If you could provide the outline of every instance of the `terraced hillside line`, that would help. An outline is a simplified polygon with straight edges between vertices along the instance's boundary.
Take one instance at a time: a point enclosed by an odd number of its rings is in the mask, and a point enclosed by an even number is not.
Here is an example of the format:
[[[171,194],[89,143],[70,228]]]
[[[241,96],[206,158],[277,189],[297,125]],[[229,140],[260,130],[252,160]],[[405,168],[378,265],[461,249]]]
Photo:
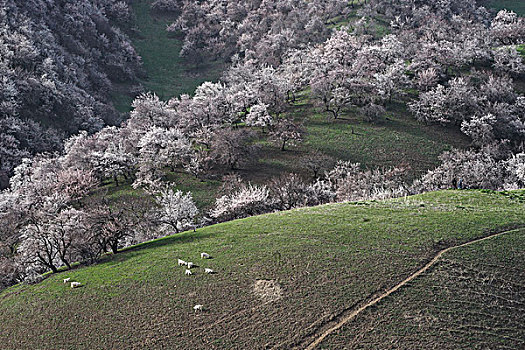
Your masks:
[[[438,252],[427,264],[417,271],[392,288],[381,294],[377,297],[368,302],[356,309],[350,309],[346,311],[347,315],[342,318],[341,320],[318,336],[304,349],[309,350],[314,349],[328,336],[353,319],[363,311],[376,304],[396,291],[428,270],[447,252],[500,236],[509,233],[518,231],[520,229],[513,229],[493,234],[458,245],[449,247]]]

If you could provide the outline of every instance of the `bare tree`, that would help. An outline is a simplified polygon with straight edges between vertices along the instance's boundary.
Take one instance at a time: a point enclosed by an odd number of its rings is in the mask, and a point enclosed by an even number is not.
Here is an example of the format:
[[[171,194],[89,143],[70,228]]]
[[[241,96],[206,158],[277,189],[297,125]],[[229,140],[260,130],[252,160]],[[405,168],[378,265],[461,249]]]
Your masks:
[[[301,164],[304,169],[311,173],[314,179],[319,177],[322,171],[328,169],[334,162],[332,158],[326,155],[318,150],[313,150],[315,151],[310,152],[301,159]]]
[[[273,141],[279,145],[281,151],[285,151],[285,146],[290,144],[295,145],[303,140],[303,137],[305,133],[305,129],[302,125],[298,124],[287,118],[284,118],[279,121],[271,132],[270,136]]]

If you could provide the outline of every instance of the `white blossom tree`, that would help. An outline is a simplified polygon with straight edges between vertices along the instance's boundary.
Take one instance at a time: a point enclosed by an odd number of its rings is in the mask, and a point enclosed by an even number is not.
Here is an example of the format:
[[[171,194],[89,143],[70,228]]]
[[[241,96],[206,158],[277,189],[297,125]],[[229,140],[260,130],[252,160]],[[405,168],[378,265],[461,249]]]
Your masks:
[[[78,254],[74,249],[77,241],[83,237],[83,231],[87,229],[85,222],[85,213],[70,207],[57,212],[51,208],[35,215],[31,215],[30,223],[22,230],[22,242],[18,249],[25,264],[32,266],[41,266],[57,272],[59,267],[64,265],[71,269],[71,263],[77,260]]]
[[[494,125],[496,122],[496,118],[493,114],[489,114],[482,116],[474,116],[469,120],[464,120],[461,126],[461,131],[471,138],[475,144],[480,145],[484,145],[494,141],[495,136],[493,131]]]
[[[525,41],[525,20],[517,15],[514,11],[502,10],[498,12],[498,13],[491,23],[491,30],[492,34],[496,40],[506,45],[513,44],[523,44]]]
[[[505,170],[502,163],[493,158],[490,153],[483,150],[478,152],[471,150],[454,150],[440,155],[441,165],[425,174],[422,178],[422,184],[419,186],[425,191],[430,191],[457,187],[468,188],[501,189],[505,180]]]
[[[503,46],[497,47],[494,51],[494,67],[496,70],[518,76],[525,73],[525,64],[523,58],[518,51],[518,46]]]
[[[408,79],[405,73],[406,69],[405,64],[403,60],[399,59],[392,64],[387,67],[383,72],[377,73],[374,75],[375,81],[375,88],[377,91],[379,96],[391,103],[393,97],[401,92],[408,84]]]
[[[167,184],[155,194],[155,200],[158,206],[157,219],[158,222],[173,229],[177,233],[193,225],[194,219],[198,213],[198,210],[189,191],[185,195],[181,190],[174,191],[171,184]]]
[[[264,104],[256,104],[251,107],[248,114],[246,118],[246,125],[251,126],[261,127],[264,133],[265,126],[267,128],[272,126],[274,123],[273,119],[268,112],[268,106]]]
[[[410,109],[415,115],[418,120],[429,123],[435,122],[460,124],[465,118],[478,112],[479,108],[477,95],[473,88],[465,78],[456,78],[451,80],[448,87],[440,85],[430,91],[421,94],[418,101],[409,104]]]
[[[506,168],[509,174],[506,185],[507,187],[511,187],[511,189],[517,189],[525,187],[525,153],[519,153],[514,155],[509,159],[505,162]]]
[[[265,212],[272,207],[269,190],[266,186],[261,186],[249,184],[247,185],[242,185],[238,191],[217,198],[214,207],[210,212],[211,217],[218,221],[225,221],[259,214]]]

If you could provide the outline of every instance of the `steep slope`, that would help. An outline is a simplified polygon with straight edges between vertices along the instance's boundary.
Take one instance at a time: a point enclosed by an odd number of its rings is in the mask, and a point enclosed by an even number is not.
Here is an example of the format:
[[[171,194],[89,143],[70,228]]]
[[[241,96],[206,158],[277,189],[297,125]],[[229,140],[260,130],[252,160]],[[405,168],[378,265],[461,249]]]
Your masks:
[[[7,187],[7,178],[24,157],[29,157],[38,153],[59,151],[62,147],[61,142],[64,138],[81,130],[95,132],[107,124],[118,124],[122,118],[109,101],[114,83],[130,83],[136,80],[136,75],[140,70],[140,59],[124,34],[110,23],[110,9],[116,2],[111,0],[93,0],[78,2],[51,0],[31,0],[23,1],[5,0],[0,9],[0,189]]]
[[[382,202],[343,203],[265,215],[217,225],[143,244],[106,259],[99,264],[54,275],[34,286],[18,285],[0,293],[0,343],[7,348],[168,348],[177,349],[200,348],[289,348],[318,332],[343,311],[397,284],[426,263],[441,249],[513,227],[524,227],[523,193],[486,193],[479,191],[443,191]],[[177,266],[177,258],[198,263],[194,276],[185,276],[183,267]],[[61,281],[68,277],[83,284],[83,288],[71,289]],[[470,254],[477,264],[490,264],[486,254]],[[503,271],[515,271],[520,259],[509,259]],[[513,235],[515,244],[522,244],[524,237],[522,231]],[[199,252],[209,252],[214,259],[200,260]],[[197,304],[205,305],[203,312],[194,312],[192,307]],[[205,274],[203,267],[213,268],[218,273],[211,275]],[[412,290],[410,285],[390,297]],[[466,295],[459,295],[460,300],[470,301]],[[453,311],[460,315],[464,312],[457,308]],[[341,341],[346,344],[350,340],[343,337]],[[398,346],[403,348],[402,338]]]
[[[289,107],[286,115],[293,115],[296,121],[304,124],[307,132],[303,142],[295,147],[290,147],[284,152],[280,151],[280,146],[267,141],[268,135],[261,132],[261,151],[251,164],[243,165],[239,171],[246,179],[258,183],[267,182],[271,177],[290,172],[298,173],[309,179],[312,175],[304,166],[304,158],[317,151],[329,158],[323,171],[332,167],[336,160],[341,159],[360,163],[365,167],[397,166],[402,165],[409,167],[411,176],[420,175],[439,164],[438,156],[444,151],[454,148],[467,148],[471,141],[456,128],[447,128],[435,125],[422,125],[409,113],[403,101],[396,101],[388,106],[388,115],[375,123],[367,122],[359,110],[343,111],[340,120],[331,121],[327,113],[322,113],[306,93],[299,96],[295,105]],[[177,14],[169,13],[156,13],[149,8],[153,0],[137,0],[131,4],[135,17],[126,30],[130,37],[133,45],[142,59],[146,76],[141,82],[145,90],[153,92],[164,100],[185,93],[192,94],[197,86],[206,81],[217,81],[228,66],[219,60],[215,61],[206,60],[196,68],[194,63],[179,56],[182,45],[182,37],[167,33],[166,26],[175,20]],[[122,111],[129,111],[132,98],[125,90],[131,88],[125,85],[120,87],[121,93],[114,94],[116,106]],[[194,182],[189,186],[180,186],[185,190],[200,192],[200,185],[193,179],[178,174],[173,180],[177,183]],[[360,19],[353,11],[349,18],[338,19],[338,24]],[[214,196],[207,192],[208,202]],[[218,183],[210,183],[209,187],[217,187]]]
[[[181,94],[192,94],[197,86],[206,81],[213,81],[217,80],[225,67],[224,62],[207,62],[197,67],[190,61],[183,59],[179,56],[182,46],[181,38],[169,34],[166,30],[167,25],[175,20],[176,15],[171,13],[158,13],[151,10],[151,5],[155,0],[136,0],[130,3],[134,15],[132,21],[122,26],[131,39],[131,43],[141,57],[145,74],[140,80],[145,90],[156,93],[161,99],[165,100]],[[115,107],[124,113],[130,110],[134,92],[133,87],[128,84],[120,84],[113,94],[113,100]]]

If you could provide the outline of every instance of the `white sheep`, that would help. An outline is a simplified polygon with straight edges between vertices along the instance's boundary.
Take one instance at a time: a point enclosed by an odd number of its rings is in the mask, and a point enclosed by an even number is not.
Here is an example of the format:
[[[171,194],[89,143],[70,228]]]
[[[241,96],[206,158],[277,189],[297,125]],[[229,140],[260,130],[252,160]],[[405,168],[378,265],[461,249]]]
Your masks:
[[[180,266],[187,265],[187,262],[183,261],[185,260],[178,259],[178,265]]]
[[[66,278],[64,279],[63,280],[64,285],[65,284],[69,282],[71,279],[72,278]]]
[[[81,283],[79,282],[71,282],[71,288],[77,288],[81,286]]]
[[[199,304],[198,304],[193,307],[193,308],[195,312],[200,311],[204,310],[203,309],[203,305]]]
[[[187,269],[185,271],[185,275],[192,275],[193,273],[191,270]]]
[[[187,262],[187,266],[189,270],[190,269],[195,265],[191,262]]]
[[[214,272],[215,271],[209,268],[205,268],[205,273],[209,274],[213,274]]]
[[[201,259],[209,259],[210,257],[211,256],[207,253],[203,252],[201,254]]]

